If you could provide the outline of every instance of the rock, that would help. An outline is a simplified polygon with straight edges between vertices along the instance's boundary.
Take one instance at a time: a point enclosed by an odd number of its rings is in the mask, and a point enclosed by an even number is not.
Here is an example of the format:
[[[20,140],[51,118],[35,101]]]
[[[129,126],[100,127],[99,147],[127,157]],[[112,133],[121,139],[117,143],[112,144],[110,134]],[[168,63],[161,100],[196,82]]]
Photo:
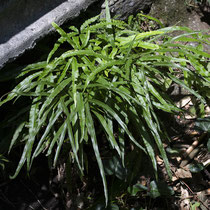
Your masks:
[[[0,26],[1,30],[0,37],[0,70],[7,62],[12,61],[22,54],[28,49],[32,49],[40,39],[50,33],[54,29],[51,25],[52,22],[56,22],[58,25],[62,25],[65,22],[78,16],[80,12],[85,10],[93,3],[95,3],[94,11],[89,12],[94,15],[98,14],[102,11],[103,14],[105,14],[105,0],[47,0],[43,1],[25,0],[1,0],[0,9]],[[117,15],[121,19],[126,19],[130,15],[138,12],[142,10],[147,10],[151,5],[154,0],[109,0],[110,9],[113,16]]]
[[[170,25],[180,24],[184,24],[187,18],[188,14],[188,12],[183,0],[155,0],[152,6],[149,14],[161,20],[166,26]]]
[[[63,24],[66,20],[72,19],[78,16],[82,10],[86,10],[90,4],[98,0],[48,0],[41,1],[27,0],[1,0],[0,9],[0,26],[1,30],[0,35],[0,68],[4,66],[9,60],[13,60],[20,55],[27,49],[33,48],[37,41],[41,38],[45,36],[53,30],[51,23],[54,21],[59,25]]]
[[[205,11],[206,14],[203,13],[198,6],[194,5],[193,9],[188,6],[187,1],[179,0],[155,0],[153,4],[152,5],[149,15],[150,15],[157,18],[161,20],[165,26],[170,26],[175,25],[182,26],[186,26],[194,30],[209,31],[209,19],[207,18],[209,15],[210,9]],[[210,53],[210,45],[204,45],[204,50],[209,53]],[[207,8],[207,4],[203,9]],[[207,33],[210,35],[210,32]]]
[[[141,11],[145,11],[149,9],[151,7],[152,3],[155,0],[109,0],[109,6],[111,13],[112,16],[117,16],[118,19],[122,19],[123,20],[127,19],[130,15],[135,14]],[[101,7],[103,12],[102,18],[103,17],[105,16],[105,3],[103,3]]]

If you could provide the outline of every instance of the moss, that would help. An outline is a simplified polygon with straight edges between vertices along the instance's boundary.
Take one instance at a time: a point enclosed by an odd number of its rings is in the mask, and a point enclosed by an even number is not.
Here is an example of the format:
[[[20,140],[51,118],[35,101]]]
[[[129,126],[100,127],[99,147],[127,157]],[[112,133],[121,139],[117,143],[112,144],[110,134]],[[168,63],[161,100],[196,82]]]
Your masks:
[[[155,1],[152,6],[150,13],[150,15],[155,17],[159,19],[166,25],[176,25],[174,24],[182,25],[186,25],[186,23],[190,14],[187,9],[187,7],[185,3],[185,1],[181,0],[155,0]]]

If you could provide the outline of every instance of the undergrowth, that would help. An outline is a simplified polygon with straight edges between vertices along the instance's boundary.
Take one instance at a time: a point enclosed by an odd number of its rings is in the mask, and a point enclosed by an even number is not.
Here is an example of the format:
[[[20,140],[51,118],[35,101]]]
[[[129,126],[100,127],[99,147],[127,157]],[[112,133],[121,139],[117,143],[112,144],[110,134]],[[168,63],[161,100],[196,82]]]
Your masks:
[[[167,136],[157,114],[160,110],[174,115],[184,111],[176,107],[167,92],[170,86],[175,83],[185,89],[205,106],[210,82],[210,73],[207,65],[210,55],[203,51],[203,43],[209,43],[208,36],[198,31],[193,31],[186,27],[175,26],[164,28],[160,21],[148,16],[140,14],[136,17],[131,16],[127,22],[111,19],[108,12],[106,20],[100,19],[98,15],[86,21],[78,28],[70,26],[67,33],[55,23],[52,24],[60,36],[48,56],[47,60],[32,64],[22,69],[14,79],[18,84],[6,95],[2,96],[0,106],[6,106],[11,100],[14,104],[27,100],[27,106],[23,106],[9,117],[5,118],[1,125],[2,129],[9,128],[12,133],[12,138],[5,141],[3,136],[0,143],[5,147],[4,155],[15,147],[24,146],[17,169],[11,178],[15,178],[26,163],[28,172],[33,166],[33,162],[41,153],[45,153],[52,162],[52,167],[56,167],[60,153],[65,151],[67,164],[77,164],[78,174],[82,178],[88,171],[88,153],[86,149],[87,145],[92,146],[98,166],[103,184],[106,205],[109,197],[106,175],[110,175],[106,165],[103,159],[106,157],[105,153],[114,153],[123,168],[130,162],[124,163],[132,145],[132,151],[136,150],[136,158],[145,155],[149,157],[153,167],[154,176],[158,179],[156,156],[157,152],[163,158],[168,175],[171,177],[170,167],[163,143]],[[138,25],[139,18],[144,18],[154,22],[159,25],[159,29],[144,32]],[[118,178],[129,181],[126,173],[122,176],[118,175]],[[105,136],[105,142],[100,139],[98,134]],[[173,35],[177,30],[179,35]],[[195,46],[188,44],[193,42]]]

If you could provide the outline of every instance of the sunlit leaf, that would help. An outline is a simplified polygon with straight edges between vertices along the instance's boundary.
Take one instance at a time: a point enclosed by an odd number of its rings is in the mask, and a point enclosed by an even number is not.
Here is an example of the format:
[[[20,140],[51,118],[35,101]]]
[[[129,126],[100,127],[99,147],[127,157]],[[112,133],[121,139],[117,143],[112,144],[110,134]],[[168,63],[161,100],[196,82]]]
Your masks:
[[[68,83],[70,83],[72,79],[70,78],[67,79],[62,81],[51,93],[47,99],[43,104],[40,110],[39,115],[40,117],[44,111],[46,108],[46,107],[50,105],[50,104],[57,95],[62,91],[63,91],[66,86],[70,84]]]
[[[41,73],[42,72],[37,72],[27,77],[21,82],[10,92],[6,98],[6,99],[0,101],[0,106],[1,106],[5,103],[12,100],[13,99],[17,96],[17,92],[25,88],[30,84],[32,80],[39,76]]]
[[[24,127],[26,123],[27,122],[23,122],[21,123],[20,123],[16,130],[15,131],[15,132],[11,141],[8,153],[9,153],[11,149],[15,143],[19,136],[19,135]]]

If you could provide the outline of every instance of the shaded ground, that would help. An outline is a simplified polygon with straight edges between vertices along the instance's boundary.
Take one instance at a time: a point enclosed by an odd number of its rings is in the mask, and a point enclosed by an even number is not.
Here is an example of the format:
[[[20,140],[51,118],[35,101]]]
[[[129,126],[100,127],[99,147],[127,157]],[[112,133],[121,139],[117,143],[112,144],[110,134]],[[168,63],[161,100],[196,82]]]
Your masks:
[[[149,161],[146,158],[141,161],[139,176],[133,184],[139,184],[147,189],[138,191],[135,196],[127,192],[126,188],[121,191],[117,191],[116,197],[113,190],[113,202],[118,205],[121,209],[140,209],[140,207],[150,209],[191,209],[193,205],[199,204],[202,210],[207,210],[209,206],[208,199],[210,195],[210,168],[209,164],[210,156],[206,146],[208,138],[207,133],[199,132],[195,129],[195,118],[189,115],[173,117],[161,115],[163,121],[167,122],[170,142],[165,142],[165,148],[169,157],[170,164],[172,171],[172,180],[169,179],[164,167],[163,160],[158,156],[156,157],[158,165],[160,182],[164,185],[166,184],[175,192],[171,197],[168,188],[159,189],[162,195],[156,198],[152,197],[151,189],[154,178],[151,173],[152,167],[148,165]],[[5,179],[0,181],[0,209],[11,210],[9,209],[26,210],[37,209],[58,210],[65,209],[65,204],[72,207],[66,209],[87,209],[99,198],[103,198],[103,194],[101,180],[99,175],[94,172],[98,170],[96,165],[90,166],[89,173],[83,181],[73,176],[73,190],[71,196],[68,197],[65,174],[66,170],[65,165],[61,162],[55,170],[49,171],[46,157],[42,156],[35,162],[29,177],[27,177],[24,171],[14,180]],[[199,163],[206,167],[200,171],[193,173],[189,170],[189,166],[193,164],[197,165]],[[108,184],[115,186],[121,187],[120,180],[108,177]],[[191,146],[194,145],[191,152],[188,152]],[[190,108],[187,104],[185,108]],[[98,209],[104,209],[103,207]]]

